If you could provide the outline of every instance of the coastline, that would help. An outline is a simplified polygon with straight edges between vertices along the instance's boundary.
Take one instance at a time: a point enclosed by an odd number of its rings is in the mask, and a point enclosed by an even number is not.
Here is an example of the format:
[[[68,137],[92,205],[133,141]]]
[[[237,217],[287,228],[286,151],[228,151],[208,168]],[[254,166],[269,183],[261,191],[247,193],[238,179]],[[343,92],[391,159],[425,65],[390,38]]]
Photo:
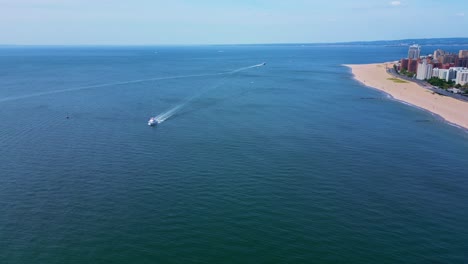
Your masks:
[[[464,129],[468,130],[468,106],[468,102],[437,94],[420,86],[413,82],[409,82],[405,80],[396,78],[386,71],[386,65],[391,68],[394,63],[378,63],[374,64],[352,64],[343,65],[351,69],[355,79],[365,85],[387,93],[395,99],[419,108],[424,109],[439,116],[448,122]]]

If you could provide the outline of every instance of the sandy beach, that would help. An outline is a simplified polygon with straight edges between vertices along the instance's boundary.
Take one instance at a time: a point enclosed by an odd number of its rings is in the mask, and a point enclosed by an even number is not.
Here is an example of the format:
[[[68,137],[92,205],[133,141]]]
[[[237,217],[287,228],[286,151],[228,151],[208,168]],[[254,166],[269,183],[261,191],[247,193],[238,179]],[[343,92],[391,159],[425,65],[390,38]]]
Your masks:
[[[380,64],[344,65],[352,69],[355,79],[368,86],[384,91],[397,99],[427,110],[440,116],[449,122],[464,128],[468,130],[468,102],[466,102],[445,96],[439,95],[422,87],[415,83],[398,79],[386,72],[386,65],[393,68],[393,63],[379,63]]]

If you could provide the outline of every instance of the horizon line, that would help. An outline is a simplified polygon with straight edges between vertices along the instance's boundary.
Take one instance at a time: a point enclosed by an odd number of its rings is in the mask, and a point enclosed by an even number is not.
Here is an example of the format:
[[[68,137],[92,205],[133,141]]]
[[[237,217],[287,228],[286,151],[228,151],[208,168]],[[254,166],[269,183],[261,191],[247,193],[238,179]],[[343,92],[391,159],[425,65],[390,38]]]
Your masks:
[[[466,40],[467,43],[456,43],[459,44],[468,45],[468,41],[468,37],[444,37],[440,38],[437,37],[433,38],[420,38],[398,39],[369,40],[340,41],[336,42],[282,42],[260,43],[203,43],[205,44],[197,43],[192,43],[182,44],[178,43],[162,44],[117,44],[88,44],[84,43],[78,44],[0,44],[0,47],[11,46],[118,46],[183,46],[231,46],[254,45],[318,45],[343,44],[362,43],[385,42],[411,41],[416,40],[446,40],[450,39],[457,40]]]

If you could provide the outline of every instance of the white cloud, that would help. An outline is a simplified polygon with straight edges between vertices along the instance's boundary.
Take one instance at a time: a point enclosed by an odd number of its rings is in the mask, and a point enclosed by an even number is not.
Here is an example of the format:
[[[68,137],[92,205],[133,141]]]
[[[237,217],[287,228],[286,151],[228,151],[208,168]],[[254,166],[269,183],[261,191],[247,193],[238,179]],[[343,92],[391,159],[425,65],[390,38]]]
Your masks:
[[[390,2],[390,5],[395,6],[400,6],[401,4],[401,2],[399,1],[394,1]]]
[[[456,16],[462,17],[466,15],[463,13],[458,13],[457,12]]]

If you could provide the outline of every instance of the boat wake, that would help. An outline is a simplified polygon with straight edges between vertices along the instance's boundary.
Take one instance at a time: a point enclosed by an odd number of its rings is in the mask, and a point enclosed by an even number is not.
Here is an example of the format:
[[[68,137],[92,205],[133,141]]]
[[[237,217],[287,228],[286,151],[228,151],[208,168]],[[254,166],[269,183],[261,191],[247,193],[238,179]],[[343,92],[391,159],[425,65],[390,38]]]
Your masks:
[[[203,89],[198,93],[185,99],[183,102],[152,118],[153,119],[159,124],[165,121],[176,114],[177,113],[187,105],[200,96],[209,91],[217,88],[222,85],[227,77],[239,72],[241,72],[250,69],[260,67],[266,65],[266,63],[260,63],[262,64],[258,64],[250,66],[244,67],[227,72],[221,74],[226,76],[217,84],[211,87],[206,87],[208,88]]]
[[[225,75],[229,75],[237,72],[256,67],[262,66],[265,64],[260,64],[238,69],[231,71],[217,73],[205,74],[181,75],[177,76],[159,77],[145,79],[141,79],[126,81],[101,84],[85,86],[76,87],[56,90],[40,92],[23,95],[0,98],[0,103],[3,102],[13,101],[23,99],[34,97],[50,95],[61,93],[78,91],[106,87],[123,85],[132,84],[145,82],[165,80],[180,79],[188,78],[203,77]]]

